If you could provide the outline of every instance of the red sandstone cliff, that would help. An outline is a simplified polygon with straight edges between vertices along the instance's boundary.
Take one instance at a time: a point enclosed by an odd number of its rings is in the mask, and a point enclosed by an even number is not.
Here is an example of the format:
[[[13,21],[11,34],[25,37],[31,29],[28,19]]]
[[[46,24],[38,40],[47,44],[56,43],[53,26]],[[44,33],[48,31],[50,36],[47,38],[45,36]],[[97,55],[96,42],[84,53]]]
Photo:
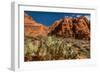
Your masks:
[[[25,36],[33,37],[40,36],[47,36],[49,34],[50,35],[54,35],[66,38],[70,38],[83,39],[90,39],[90,23],[88,19],[84,16],[79,17],[75,18],[65,17],[61,19],[54,22],[49,28],[43,25],[44,24],[37,23],[37,22],[33,20],[31,16],[28,16],[25,12],[24,17],[24,32]]]
[[[31,18],[33,17],[26,15],[28,14],[24,14],[24,35],[30,37],[42,36],[46,36],[48,33],[48,28],[45,26],[39,23],[38,23]]]
[[[55,23],[51,25],[49,29],[50,30],[49,34],[52,35],[54,35],[64,37],[70,37],[80,39],[90,39],[90,24],[88,19],[87,21],[87,18],[83,16],[76,18],[68,18],[64,17],[64,18],[59,20],[55,22],[53,22]]]

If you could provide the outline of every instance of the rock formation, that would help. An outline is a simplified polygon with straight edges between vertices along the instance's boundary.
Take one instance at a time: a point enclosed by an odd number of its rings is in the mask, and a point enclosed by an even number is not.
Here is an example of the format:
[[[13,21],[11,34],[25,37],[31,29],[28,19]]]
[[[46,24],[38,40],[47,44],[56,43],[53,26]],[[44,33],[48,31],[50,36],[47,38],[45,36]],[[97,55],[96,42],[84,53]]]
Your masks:
[[[90,28],[89,24],[90,26],[89,21],[87,22],[86,18],[82,16],[83,17],[80,17],[76,19],[75,20],[75,24],[73,26],[73,31],[75,35],[76,38],[81,39],[90,39]]]
[[[90,39],[90,24],[86,17],[82,16],[81,17],[75,18],[68,18],[64,17],[64,18],[57,21],[55,23],[50,26],[49,30],[50,30],[49,34],[52,35],[54,35],[64,37],[69,37],[79,39]]]
[[[61,37],[72,37],[73,34],[73,31],[72,32],[73,24],[72,24],[72,18],[65,18],[65,17],[63,19],[59,20],[50,27],[50,30],[51,30],[51,36],[53,34],[53,35],[61,36]],[[54,27],[54,28],[53,27]],[[53,28],[53,29],[52,28]]]
[[[50,27],[49,25],[49,28],[43,25],[44,24],[37,23],[37,22],[33,20],[33,18],[25,13],[24,16],[24,35],[27,36],[32,37],[41,36],[54,35],[66,38],[70,38],[81,39],[90,39],[90,21],[84,16],[82,16],[75,18],[66,17],[66,16],[63,18],[54,22]]]
[[[46,36],[48,33],[48,28],[42,24],[38,23],[37,22],[33,20],[31,16],[28,16],[25,12],[24,17],[24,35],[30,37],[42,36]]]

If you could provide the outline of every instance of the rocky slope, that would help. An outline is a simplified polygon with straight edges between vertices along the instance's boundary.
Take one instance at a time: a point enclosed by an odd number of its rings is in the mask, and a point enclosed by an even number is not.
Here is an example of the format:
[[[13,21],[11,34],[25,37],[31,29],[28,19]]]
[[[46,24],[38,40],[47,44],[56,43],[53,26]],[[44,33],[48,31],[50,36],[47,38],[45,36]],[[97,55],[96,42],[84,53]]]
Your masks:
[[[28,14],[24,14],[24,35],[30,37],[42,36],[46,36],[48,33],[48,28],[42,24],[38,23],[31,18],[33,17],[26,15]]]
[[[79,39],[90,39],[90,24],[88,19],[87,21],[87,18],[83,16],[76,18],[68,18],[64,17],[64,18],[59,20],[55,22],[53,22],[55,23],[51,25],[49,29],[50,32],[49,33],[50,35],[54,35],[64,37],[69,37]]]

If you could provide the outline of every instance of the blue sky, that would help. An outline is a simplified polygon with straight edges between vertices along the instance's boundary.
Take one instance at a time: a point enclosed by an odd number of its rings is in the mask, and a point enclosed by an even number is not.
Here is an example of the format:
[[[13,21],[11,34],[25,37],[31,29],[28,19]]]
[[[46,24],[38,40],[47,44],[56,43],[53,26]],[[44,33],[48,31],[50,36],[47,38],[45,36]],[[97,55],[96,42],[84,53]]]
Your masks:
[[[90,14],[84,13],[68,13],[54,12],[47,12],[33,11],[23,11],[33,18],[33,20],[34,20],[39,23],[46,25],[44,26],[49,26],[55,22],[55,21],[60,19],[66,16],[67,17],[71,17],[75,18],[81,16],[86,16],[89,20],[90,18]]]

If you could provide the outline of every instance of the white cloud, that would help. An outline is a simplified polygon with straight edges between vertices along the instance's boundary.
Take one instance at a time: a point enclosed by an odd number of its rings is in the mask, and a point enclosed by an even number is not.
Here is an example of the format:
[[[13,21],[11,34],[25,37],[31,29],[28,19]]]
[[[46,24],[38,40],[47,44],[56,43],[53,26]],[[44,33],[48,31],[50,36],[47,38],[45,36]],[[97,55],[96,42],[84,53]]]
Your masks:
[[[83,15],[78,15],[75,17],[79,17]]]
[[[28,16],[28,14],[24,12],[24,15],[27,16]]]
[[[68,18],[70,16],[65,16],[65,18]]]
[[[89,20],[90,20],[90,16],[88,15],[84,16]]]

